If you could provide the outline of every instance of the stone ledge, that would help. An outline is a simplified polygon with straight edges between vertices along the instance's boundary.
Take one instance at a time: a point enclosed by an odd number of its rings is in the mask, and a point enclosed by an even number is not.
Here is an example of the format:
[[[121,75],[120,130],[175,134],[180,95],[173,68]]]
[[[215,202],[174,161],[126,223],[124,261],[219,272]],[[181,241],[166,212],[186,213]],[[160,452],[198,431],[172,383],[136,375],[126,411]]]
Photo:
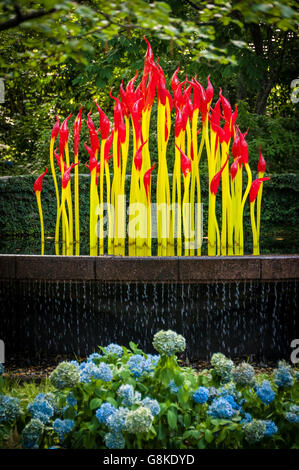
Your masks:
[[[111,281],[162,282],[177,282],[178,278],[178,258],[174,257],[166,257],[162,258],[158,257],[110,257],[97,257],[95,261],[95,265],[96,279],[103,281]]]
[[[299,256],[293,255],[288,256],[263,257],[261,260],[261,279],[265,280],[294,279],[299,279]]]
[[[176,283],[199,282],[250,280],[276,280],[299,279],[299,255],[250,256],[236,257],[136,257],[101,256],[95,257],[83,256],[0,255],[0,279],[39,279],[52,281],[57,280],[90,280],[108,282],[172,282]]]
[[[185,282],[190,281],[201,281],[224,280],[245,280],[260,279],[260,261],[259,257],[224,257],[188,257],[179,259],[179,281]]]
[[[94,269],[94,259],[91,257],[55,256],[33,256],[35,255],[23,256],[16,256],[16,279],[33,279],[56,280],[95,280]]]

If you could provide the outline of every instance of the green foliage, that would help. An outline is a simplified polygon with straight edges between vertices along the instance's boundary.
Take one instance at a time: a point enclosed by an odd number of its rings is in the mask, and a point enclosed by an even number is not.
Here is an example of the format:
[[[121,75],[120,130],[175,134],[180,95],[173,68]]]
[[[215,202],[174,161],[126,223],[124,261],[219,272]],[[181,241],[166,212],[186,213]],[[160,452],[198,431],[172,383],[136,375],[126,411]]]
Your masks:
[[[55,390],[52,396],[55,411],[44,430],[40,440],[40,447],[77,448],[93,449],[108,448],[148,449],[241,448],[298,448],[298,425],[288,420],[286,414],[292,407],[299,405],[299,392],[298,371],[287,366],[293,382],[288,386],[283,386],[277,382],[275,373],[255,376],[249,384],[240,385],[233,371],[229,382],[222,383],[219,374],[213,369],[197,372],[192,368],[180,366],[175,356],[150,356],[141,351],[132,343],[132,349],[122,348],[121,355],[106,354],[96,357],[90,356],[87,363],[77,364],[81,374],[81,381],[71,388]],[[26,424],[30,423],[32,417],[27,408],[28,404],[34,398],[30,393],[22,403],[23,412],[20,418],[13,422],[3,424],[7,428],[2,434],[2,446],[9,446],[8,437],[15,433],[16,439],[15,445],[20,445],[20,437]],[[246,422],[261,423],[261,427],[265,430],[265,422],[270,420],[278,429],[269,437],[263,433],[255,443],[247,439]],[[64,420],[74,420],[71,429],[62,437],[55,432],[55,423],[57,418]],[[266,405],[259,392],[264,379],[268,381],[272,391],[271,400]],[[102,366],[112,370],[113,377],[107,379],[98,375]],[[199,399],[196,394],[200,391],[200,386],[207,394],[203,400]],[[114,437],[112,448],[108,443],[108,433],[112,433]],[[142,362],[141,369],[137,369],[132,365],[137,360]],[[225,410],[217,409],[219,401],[225,404]],[[18,387],[14,393],[20,397],[23,391]],[[12,392],[11,386],[4,389],[3,393]],[[149,369],[147,361],[152,361]]]
[[[240,129],[244,131],[249,128],[248,138],[247,139],[249,150],[251,168],[257,168],[259,153],[258,149],[261,144],[261,150],[267,164],[267,172],[271,174],[274,173],[297,173],[299,166],[299,143],[297,125],[294,119],[280,116],[274,117],[251,114],[248,110],[248,105],[244,102],[239,102],[239,108],[238,121]]]
[[[113,101],[109,97],[110,87],[117,95],[122,78],[125,84],[143,64],[143,58],[146,48],[143,36],[148,36],[164,70],[168,83],[179,61],[181,65],[181,78],[197,74],[203,83],[209,73],[217,94],[220,85],[233,105],[245,101],[248,111],[271,114],[275,121],[267,117],[260,128],[266,131],[264,138],[272,147],[271,161],[279,159],[279,171],[297,171],[298,137],[295,126],[298,116],[298,106],[290,100],[290,83],[297,75],[295,58],[298,54],[298,40],[296,34],[298,12],[294,0],[287,0],[264,3],[248,1],[227,3],[185,2],[174,0],[151,3],[146,0],[115,1],[111,4],[100,0],[81,2],[51,0],[36,3],[27,1],[11,3],[0,1],[0,76],[5,82],[5,103],[0,105],[0,174],[38,174],[48,161],[49,139],[56,112],[62,119],[72,112],[71,127],[81,102],[86,114],[92,106],[92,99],[96,98],[111,119]],[[82,162],[88,158],[82,144],[87,138],[86,129],[83,125],[80,147]],[[257,116],[248,116],[251,127],[259,128],[261,122],[251,123]],[[24,19],[17,28],[9,23],[17,18]],[[290,166],[287,156],[290,151],[295,154]],[[28,15],[41,13],[37,19],[29,19]],[[275,116],[282,116],[290,119],[278,121]],[[153,130],[156,117],[153,111]],[[249,133],[248,140],[250,146],[251,138]]]

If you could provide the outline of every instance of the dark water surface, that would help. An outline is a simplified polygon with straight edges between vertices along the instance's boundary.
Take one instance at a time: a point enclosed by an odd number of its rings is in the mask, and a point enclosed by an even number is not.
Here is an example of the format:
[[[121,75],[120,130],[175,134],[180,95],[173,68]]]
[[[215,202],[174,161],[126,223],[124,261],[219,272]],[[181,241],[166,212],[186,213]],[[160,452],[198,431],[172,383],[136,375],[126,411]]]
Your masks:
[[[260,255],[275,254],[295,254],[299,252],[299,238],[297,233],[291,232],[287,234],[278,232],[274,234],[263,235],[260,242]],[[41,254],[41,246],[39,234],[35,237],[4,238],[0,239],[0,254]],[[55,244],[54,237],[45,237],[45,255],[55,255]],[[81,238],[80,249],[80,255],[89,255],[89,240],[86,236]],[[244,254],[248,255],[252,254],[252,242],[251,238],[244,239]],[[202,255],[207,255],[207,239],[203,238]],[[152,244],[153,248],[152,254],[156,256],[156,240],[153,240]],[[60,245],[60,254],[62,253],[62,249]]]

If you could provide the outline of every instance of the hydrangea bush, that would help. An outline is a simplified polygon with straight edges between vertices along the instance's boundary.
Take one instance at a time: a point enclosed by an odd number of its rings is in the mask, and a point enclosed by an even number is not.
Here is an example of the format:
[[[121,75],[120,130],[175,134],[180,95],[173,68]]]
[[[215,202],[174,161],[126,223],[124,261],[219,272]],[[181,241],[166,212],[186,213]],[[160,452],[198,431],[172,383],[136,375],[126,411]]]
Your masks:
[[[146,354],[133,343],[127,348],[113,343],[93,353],[83,362],[72,361],[60,363],[50,376],[53,393],[39,393],[29,404],[1,393],[4,381],[0,375],[0,446],[11,432],[19,434],[19,446],[26,448],[89,448],[130,449],[143,448],[147,449],[238,448],[299,448],[299,372],[282,360],[272,374],[256,376],[253,366],[246,363],[236,365],[221,353],[214,354],[211,359],[211,369],[198,372],[190,367],[180,367],[176,354],[183,352],[186,346],[185,339],[173,331],[160,331],[154,336],[153,345],[158,355]]]

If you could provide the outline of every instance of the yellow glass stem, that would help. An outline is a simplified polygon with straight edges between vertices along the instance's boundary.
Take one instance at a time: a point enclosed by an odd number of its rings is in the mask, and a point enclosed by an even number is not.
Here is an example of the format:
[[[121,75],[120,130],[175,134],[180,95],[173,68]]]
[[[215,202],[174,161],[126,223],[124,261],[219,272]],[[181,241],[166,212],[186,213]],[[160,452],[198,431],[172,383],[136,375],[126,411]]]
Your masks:
[[[66,197],[68,212],[68,217],[69,223],[68,227],[69,233],[69,243],[68,254],[73,254],[73,213],[72,204],[71,185],[71,181],[69,181],[69,182],[66,189],[65,188],[66,193]]]
[[[255,219],[255,215],[254,211],[255,205],[255,199],[254,201],[250,203],[250,213],[252,230],[253,242],[253,255],[258,255],[260,254],[259,250],[259,246],[257,229]]]
[[[190,215],[189,194],[189,190],[191,175],[190,173],[185,176],[184,177],[184,186],[183,207],[183,217],[184,239],[184,255],[187,256],[189,255],[190,234]]]
[[[56,204],[57,208],[56,213],[56,224],[57,226],[57,221],[60,204],[60,199],[58,186],[55,169],[54,162],[54,147],[55,139],[51,137],[50,146],[50,163],[53,180],[55,189],[56,199]],[[55,251],[56,255],[59,255],[59,232],[58,234],[58,238],[57,242],[55,239]]]
[[[41,232],[41,255],[44,255],[44,243],[45,245],[44,236],[44,225],[42,209],[41,202],[41,191],[35,191],[37,202],[40,220]]]
[[[69,230],[69,226],[68,219],[66,211],[65,203],[66,199],[66,192],[63,188],[62,193],[62,200],[61,204],[62,208],[62,216],[64,223],[65,227],[66,245],[66,249],[65,253],[66,255],[70,255],[70,247]]]
[[[90,172],[90,225],[89,229],[90,235],[90,256],[97,256],[98,252],[97,251],[98,242],[97,244],[97,233],[98,229],[97,224],[97,207],[98,199],[97,195],[96,174],[96,167]]]
[[[77,164],[74,168],[74,198],[75,220],[75,254],[78,256],[80,253],[80,234],[79,213],[79,171],[78,166]],[[78,161],[78,154],[75,154],[74,161],[75,165]]]
[[[211,219],[213,220],[213,224],[215,228],[215,239],[213,247],[214,248],[214,252],[213,256],[215,256],[217,252],[217,256],[219,256],[221,251],[220,252],[221,244],[220,239],[220,235],[216,214],[216,195],[212,193],[211,194],[211,204],[209,208],[209,216],[211,211]],[[217,246],[217,250],[216,252],[216,248]]]
[[[261,206],[263,187],[263,182],[261,182],[257,197],[257,233],[258,241],[259,243],[260,235],[260,229],[261,211]],[[264,172],[259,172],[258,174],[258,178],[263,178],[264,174]]]
[[[207,119],[203,124],[203,128],[202,130],[205,142],[206,149],[208,162],[208,170],[209,192],[208,215],[208,256],[216,256],[216,240],[218,225],[217,223],[215,209],[212,208],[215,207],[214,195],[210,192],[210,185],[215,172],[216,165],[216,161],[213,154],[211,156],[211,148],[209,138],[208,128],[208,124]],[[221,247],[217,246],[217,251]],[[216,156],[219,154],[217,152]]]
[[[243,164],[242,167],[238,169],[235,179],[235,200],[236,198],[235,205],[235,255],[240,255],[240,238],[241,224],[241,220],[242,214],[241,216],[242,194],[242,172]]]
[[[173,234],[176,240],[176,252],[177,256],[181,256],[182,251],[181,228],[181,173],[180,164],[181,156],[179,151],[177,147],[181,148],[181,144],[183,131],[181,131],[179,135],[175,139],[175,156],[173,173],[172,192],[172,222],[171,226],[173,231]]]
[[[252,174],[248,163],[245,163],[245,169],[247,173],[248,179],[247,186],[242,199],[240,214],[240,255],[244,255],[244,244],[243,223],[243,216],[245,203],[251,187],[252,181]]]
[[[99,253],[100,255],[104,254],[104,224],[103,226],[104,218],[104,175],[105,157],[104,159],[105,153],[105,148],[106,140],[108,139],[104,139],[101,141],[100,154],[100,196],[99,219]]]

